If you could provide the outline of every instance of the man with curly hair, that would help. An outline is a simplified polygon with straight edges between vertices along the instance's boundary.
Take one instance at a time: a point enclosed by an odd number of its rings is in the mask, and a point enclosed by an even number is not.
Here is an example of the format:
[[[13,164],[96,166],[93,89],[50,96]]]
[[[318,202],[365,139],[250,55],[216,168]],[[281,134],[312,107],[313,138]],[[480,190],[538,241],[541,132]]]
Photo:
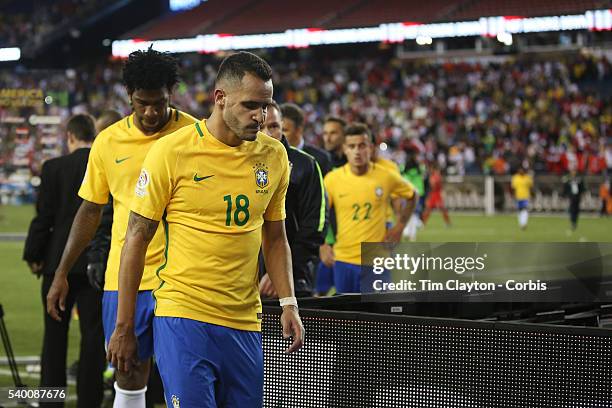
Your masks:
[[[121,252],[128,224],[129,208],[139,176],[142,164],[148,151],[157,140],[185,126],[197,122],[192,116],[170,107],[173,89],[179,80],[177,62],[172,56],[150,49],[146,51],[138,51],[131,53],[123,68],[123,79],[133,113],[110,126],[100,133],[92,146],[87,168],[79,194],[83,201],[74,220],[66,246],[47,297],[47,312],[56,320],[66,319],[65,310],[65,301],[68,290],[67,274],[78,257],[89,244],[100,222],[102,209],[112,194],[114,209],[111,246],[105,278],[103,301],[103,324],[107,344],[115,328],[117,309],[118,276]],[[130,371],[117,368],[115,385],[116,393],[114,408],[144,408],[146,387],[153,353],[152,321],[155,303],[151,293],[159,284],[155,272],[162,262],[165,243],[163,231],[158,230],[153,238],[146,254],[143,280],[139,287],[134,331],[138,334],[138,363]]]

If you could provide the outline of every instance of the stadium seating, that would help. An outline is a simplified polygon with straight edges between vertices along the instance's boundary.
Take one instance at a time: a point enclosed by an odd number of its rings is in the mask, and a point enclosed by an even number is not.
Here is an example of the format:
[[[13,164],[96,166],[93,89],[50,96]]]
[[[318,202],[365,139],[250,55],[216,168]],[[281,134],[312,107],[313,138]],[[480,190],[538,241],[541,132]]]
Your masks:
[[[543,0],[539,1],[525,0],[508,0],[500,1],[479,0],[475,1],[467,2],[462,6],[457,8],[457,11],[450,17],[454,20],[474,20],[481,17],[492,16],[517,16],[528,17],[552,15],[577,14],[581,14],[586,10],[592,10],[604,8],[608,8],[610,2],[599,0]]]
[[[213,26],[219,24],[226,19],[248,7],[252,0],[237,0],[229,2],[222,0],[210,0],[196,8],[175,14],[169,14],[151,22],[146,25],[124,35],[123,38],[161,39],[190,37],[200,34],[215,32],[217,33],[222,31],[213,30]]]
[[[483,16],[535,16],[579,13],[589,9],[607,8],[605,0],[546,0],[534,2],[529,0],[491,1],[487,0],[462,0],[451,2],[444,0],[432,0],[425,2],[410,0],[316,0],[292,3],[290,7],[283,0],[238,0],[230,2],[219,0],[208,0],[195,8],[184,12],[168,14],[126,34],[123,38],[161,39],[193,37],[198,34],[215,33],[240,34],[279,32],[293,28],[324,28],[329,29],[362,26],[374,26],[382,23],[397,22],[418,22],[423,23],[468,20],[475,20]]]
[[[340,59],[324,62],[314,57],[298,63],[270,58],[275,74],[275,98],[280,102],[295,102],[304,108],[306,113],[305,137],[312,143],[320,143],[323,117],[328,114],[340,116],[349,121],[365,121],[370,125],[379,142],[385,142],[388,148],[382,154],[403,164],[407,151],[413,151],[430,161],[437,160],[448,174],[510,174],[520,165],[529,164],[536,173],[564,174],[572,165],[585,174],[598,174],[612,170],[612,147],[604,142],[612,133],[612,106],[606,93],[598,94],[580,87],[587,80],[604,90],[612,81],[612,65],[606,59],[575,57],[565,62],[510,62],[503,64],[411,64],[385,59]],[[72,111],[87,111],[96,114],[107,108],[119,109],[125,113],[129,111],[121,81],[121,64],[76,69],[67,79],[65,72],[44,74],[45,91],[68,93]],[[209,58],[185,57],[183,74],[185,83],[175,93],[172,103],[199,117],[205,117],[209,111],[209,96],[215,63]],[[0,74],[0,87],[33,86],[40,81],[26,73],[14,74]],[[16,159],[11,130],[0,145],[0,159],[8,163]],[[0,115],[15,115],[14,111],[0,108]],[[62,111],[60,107],[51,104],[51,111]],[[32,154],[33,164],[42,154]],[[459,206],[471,207],[474,203],[467,202]]]
[[[255,6],[245,8],[242,12],[226,20],[216,27],[217,32],[241,34],[268,32],[280,32],[292,28],[309,28],[313,27],[322,28],[327,20],[333,19],[336,14],[351,6],[351,2],[344,0],[314,0],[302,2],[295,2],[290,5],[281,0],[263,0],[257,2]]]
[[[100,12],[103,5],[107,7],[120,0],[107,1],[101,0],[88,1],[84,0],[62,0],[47,2],[31,0],[25,1],[10,0],[3,3],[3,12],[0,16],[0,47],[11,46],[21,46],[36,47],[58,30],[66,29],[66,24],[77,18],[82,18],[93,13]]]
[[[465,1],[451,2],[443,0],[431,0],[426,2],[418,1],[392,0],[388,1],[382,0],[361,2],[349,12],[340,16],[331,23],[328,27],[335,28],[376,25],[381,23],[398,22],[420,22],[425,23],[442,20]]]

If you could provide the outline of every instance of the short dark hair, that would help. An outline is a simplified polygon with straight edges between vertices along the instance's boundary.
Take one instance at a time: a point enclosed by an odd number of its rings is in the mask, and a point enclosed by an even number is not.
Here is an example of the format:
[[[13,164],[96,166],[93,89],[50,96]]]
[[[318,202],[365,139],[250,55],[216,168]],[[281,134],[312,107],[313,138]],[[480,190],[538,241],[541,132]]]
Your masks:
[[[165,88],[170,92],[179,81],[178,66],[176,59],[168,53],[163,53],[155,50],[150,47],[145,51],[135,51],[130,54],[123,68],[123,82],[130,94],[139,89],[153,90]]]
[[[278,103],[274,100],[272,100],[272,101],[268,106],[268,108],[271,107],[275,108],[279,113],[282,117],[282,112],[280,107]]]
[[[366,135],[370,141],[374,144],[376,144],[375,138],[366,124],[358,122],[355,122],[345,127],[345,137],[353,135]]]
[[[221,80],[227,80],[240,82],[247,72],[252,73],[264,81],[269,81],[272,77],[272,70],[269,64],[260,57],[252,53],[244,51],[242,51],[228,56],[220,64],[215,83],[216,86]]]
[[[303,110],[297,105],[292,103],[285,103],[281,105],[281,111],[283,118],[286,118],[292,120],[298,128],[304,125],[305,118]]]
[[[96,120],[96,124],[101,127],[96,131],[101,131],[107,127],[118,121],[122,119],[122,114],[116,110],[110,109],[103,111]]]
[[[71,117],[67,123],[66,127],[66,131],[74,135],[76,139],[81,141],[88,142],[93,141],[96,133],[95,128],[95,124],[93,119],[90,115],[86,114],[78,114]]]
[[[335,116],[330,115],[326,116],[323,123],[332,122],[338,123],[343,129],[343,131],[347,124],[347,122],[343,119],[342,118]]]

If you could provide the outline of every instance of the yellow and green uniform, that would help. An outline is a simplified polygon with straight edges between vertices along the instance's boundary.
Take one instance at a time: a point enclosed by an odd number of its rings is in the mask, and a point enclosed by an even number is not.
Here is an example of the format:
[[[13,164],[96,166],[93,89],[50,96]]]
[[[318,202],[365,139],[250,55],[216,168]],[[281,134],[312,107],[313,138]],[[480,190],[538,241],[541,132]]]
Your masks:
[[[378,166],[388,171],[396,173],[401,174],[399,168],[395,162],[391,160],[380,157],[377,157],[375,161],[373,161],[374,165]],[[393,224],[395,220],[395,216],[393,207],[391,201],[390,201],[386,209],[386,216],[385,218],[388,226]],[[392,195],[392,198],[398,198],[394,195]]]
[[[110,252],[107,265],[104,290],[113,291],[118,290],[118,276],[121,250],[124,242],[128,224],[129,208],[144,159],[151,146],[159,139],[185,126],[197,121],[194,117],[172,108],[169,121],[160,131],[152,135],[146,135],[135,126],[133,113],[105,129],[96,137],[90,152],[87,169],[79,194],[82,199],[98,204],[106,204],[110,193],[113,197],[113,220]],[[154,273],[163,258],[164,241],[163,231],[158,229],[147,252],[143,277],[139,290],[152,290],[160,284]]]
[[[519,201],[526,200],[530,200],[530,191],[533,186],[533,181],[532,177],[527,174],[519,175],[521,174],[515,174],[511,180],[511,184],[515,194],[515,199]]]
[[[391,160],[380,157],[378,157],[373,163],[378,166],[389,171],[394,172],[401,174],[399,168],[395,162]]]
[[[261,307],[258,288],[257,263],[264,221],[280,221],[285,219],[285,197],[289,181],[289,164],[286,151],[280,142],[262,133],[252,142],[245,142],[235,147],[228,146],[216,139],[208,130],[204,120],[160,140],[151,149],[144,163],[131,207],[132,211],[152,220],[162,220],[166,243],[163,261],[157,273],[161,283],[154,293],[156,304],[155,315],[190,319],[242,330],[259,331]]]
[[[324,180],[325,188],[328,193],[330,204],[336,213],[337,223],[336,241],[334,246],[335,258],[339,261],[354,264],[361,264],[361,242],[382,242],[386,233],[385,223],[386,219],[386,210],[391,196],[411,199],[414,195],[414,188],[396,172],[391,172],[375,164],[371,164],[367,172],[360,176],[354,174],[350,169],[351,165],[347,164],[327,174]]]

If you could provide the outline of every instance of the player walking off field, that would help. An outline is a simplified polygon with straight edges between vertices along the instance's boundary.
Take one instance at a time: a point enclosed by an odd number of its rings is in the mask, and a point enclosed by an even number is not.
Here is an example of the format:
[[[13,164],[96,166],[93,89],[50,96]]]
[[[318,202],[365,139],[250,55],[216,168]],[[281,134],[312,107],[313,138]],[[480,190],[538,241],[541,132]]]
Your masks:
[[[302,347],[304,334],[294,294],[290,253],[285,231],[285,196],[289,182],[289,164],[285,148],[280,142],[260,132],[273,92],[271,67],[252,53],[242,52],[227,57],[221,64],[215,83],[213,112],[208,119],[186,127],[158,141],[149,151],[136,184],[119,274],[119,304],[116,327],[108,348],[108,355],[113,364],[128,371],[136,362],[135,309],[148,246],[161,220],[166,245],[157,274],[161,282],[153,293],[156,304],[154,323],[155,356],[163,382],[167,407],[261,407],[263,400],[263,356],[261,332],[261,305],[258,288],[258,252],[262,244],[268,274],[279,296],[283,310],[281,321],[285,337],[294,337],[287,353]]]
[[[344,151],[348,160],[347,164],[329,173],[324,180],[332,209],[335,213],[337,221],[336,241],[332,253],[334,262],[333,269],[335,286],[338,293],[358,293],[361,287],[361,242],[399,242],[414,207],[416,196],[414,189],[399,173],[384,169],[371,161],[372,148],[373,144],[369,129],[364,124],[354,124],[347,127],[345,134]],[[402,208],[396,216],[397,223],[387,231],[386,226],[386,211],[392,195],[399,200],[408,200],[401,205],[393,208]]]
[[[86,172],[79,194],[84,200],[75,219],[59,266],[47,298],[47,311],[56,319],[61,318],[56,305],[63,311],[68,287],[66,274],[85,247],[89,244],[100,222],[102,209],[107,202],[110,193],[113,198],[113,218],[111,246],[105,277],[102,314],[105,336],[107,344],[114,329],[116,317],[119,262],[128,223],[129,206],[134,195],[134,186],[138,179],[142,163],[148,151],[157,140],[189,124],[195,123],[196,119],[169,106],[173,90],[178,81],[177,62],[170,56],[150,49],[131,53],[123,69],[123,78],[133,113],[103,130],[96,138],[92,146]],[[143,260],[144,274],[139,286],[134,329],[138,338],[138,363],[129,372],[122,367],[117,367],[115,388],[116,392],[114,408],[144,408],[146,387],[153,353],[153,335],[152,318],[155,305],[150,291],[160,285],[155,272],[163,260],[165,241],[163,232],[153,229],[151,237],[151,243]]]

